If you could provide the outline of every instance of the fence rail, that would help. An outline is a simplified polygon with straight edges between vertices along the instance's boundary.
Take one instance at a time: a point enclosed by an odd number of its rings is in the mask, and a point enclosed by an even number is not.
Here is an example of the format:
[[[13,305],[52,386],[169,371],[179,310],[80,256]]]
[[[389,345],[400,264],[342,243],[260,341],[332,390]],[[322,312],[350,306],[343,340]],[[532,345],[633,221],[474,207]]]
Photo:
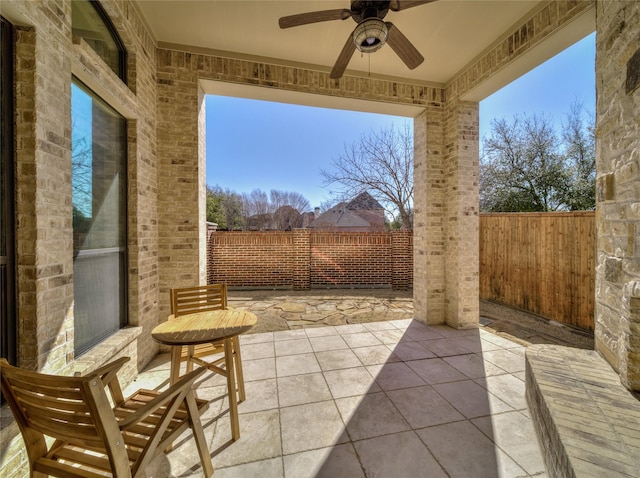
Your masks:
[[[529,311],[565,324],[589,330],[594,330],[595,274],[595,211],[563,213],[503,213],[481,214],[480,219],[480,297]]]

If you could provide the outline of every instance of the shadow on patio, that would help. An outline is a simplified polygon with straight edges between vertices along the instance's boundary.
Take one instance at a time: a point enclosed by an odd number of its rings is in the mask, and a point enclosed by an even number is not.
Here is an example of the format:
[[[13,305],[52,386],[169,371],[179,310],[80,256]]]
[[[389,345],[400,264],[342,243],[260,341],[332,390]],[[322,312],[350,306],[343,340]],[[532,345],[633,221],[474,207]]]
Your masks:
[[[218,478],[239,477],[446,477],[500,477],[547,476],[525,400],[524,346],[484,330],[457,331],[445,326],[427,326],[410,318],[366,323],[249,334],[241,337],[247,400],[239,405],[241,438],[231,443],[224,377],[210,376],[198,386],[198,395],[213,400],[203,421]],[[147,474],[154,477],[201,477],[198,455],[189,435],[171,453],[154,461]],[[167,382],[169,354],[160,354],[133,385],[155,387]]]

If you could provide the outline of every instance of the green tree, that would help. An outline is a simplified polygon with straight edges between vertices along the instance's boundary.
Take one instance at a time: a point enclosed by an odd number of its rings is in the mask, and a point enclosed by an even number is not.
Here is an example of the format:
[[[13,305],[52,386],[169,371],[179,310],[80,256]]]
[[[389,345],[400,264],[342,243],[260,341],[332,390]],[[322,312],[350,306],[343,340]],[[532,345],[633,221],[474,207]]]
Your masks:
[[[549,118],[537,115],[516,117],[510,123],[503,119],[493,120],[491,135],[483,141],[483,152],[480,165],[480,208],[484,211],[522,211],[526,212],[593,209],[595,205],[595,141],[592,127],[584,123],[581,105],[576,103],[572,107],[560,136],[555,131]]]
[[[244,224],[243,213],[243,206],[242,197],[237,193],[227,188],[224,191],[220,186],[211,187],[207,186],[207,199],[206,203],[207,211],[207,221],[217,223],[219,229],[233,230],[242,229]]]
[[[595,163],[595,127],[593,115],[585,117],[582,103],[574,103],[563,125],[563,131],[562,135],[565,146],[565,158],[567,170],[570,181],[567,187],[564,200],[569,210],[588,210],[595,209],[596,202],[595,195],[595,178],[596,174]]]

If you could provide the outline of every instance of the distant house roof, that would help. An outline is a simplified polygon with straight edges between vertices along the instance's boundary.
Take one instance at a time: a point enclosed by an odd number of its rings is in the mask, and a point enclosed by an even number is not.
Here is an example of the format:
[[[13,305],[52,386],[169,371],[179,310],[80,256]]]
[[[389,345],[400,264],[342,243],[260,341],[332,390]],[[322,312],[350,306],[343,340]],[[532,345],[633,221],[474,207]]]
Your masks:
[[[347,204],[345,208],[352,210],[375,210],[379,209],[382,210],[383,208],[376,199],[367,192],[362,192]]]
[[[380,204],[367,192],[363,192],[351,201],[340,203],[324,213],[319,215],[315,220],[310,223],[308,227],[319,229],[327,229],[349,231],[359,231],[364,232],[382,230],[385,228],[384,221],[384,210]]]

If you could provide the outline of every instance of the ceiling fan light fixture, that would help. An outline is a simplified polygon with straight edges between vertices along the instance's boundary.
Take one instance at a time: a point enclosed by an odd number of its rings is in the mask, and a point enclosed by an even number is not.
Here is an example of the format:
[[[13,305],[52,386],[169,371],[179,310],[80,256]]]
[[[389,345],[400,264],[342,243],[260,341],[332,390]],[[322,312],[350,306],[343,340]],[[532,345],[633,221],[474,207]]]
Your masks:
[[[355,45],[358,50],[364,53],[371,53],[377,51],[386,43],[388,31],[385,22],[378,18],[368,18],[359,23],[353,32],[353,40]]]

